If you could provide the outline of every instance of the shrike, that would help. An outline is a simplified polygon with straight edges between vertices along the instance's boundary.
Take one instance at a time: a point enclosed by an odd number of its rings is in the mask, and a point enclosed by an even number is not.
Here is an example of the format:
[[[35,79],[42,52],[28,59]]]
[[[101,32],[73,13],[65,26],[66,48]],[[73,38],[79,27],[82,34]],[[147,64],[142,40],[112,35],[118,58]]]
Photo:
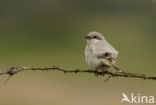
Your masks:
[[[90,68],[88,69],[97,70],[102,67],[102,70],[105,70],[111,67],[115,68],[115,69],[119,71],[121,70],[114,65],[117,59],[118,55],[118,51],[109,43],[108,43],[102,34],[98,32],[91,32],[86,36],[85,37],[86,41],[87,39],[87,44],[85,49],[85,53],[86,63],[87,63],[89,67]]]

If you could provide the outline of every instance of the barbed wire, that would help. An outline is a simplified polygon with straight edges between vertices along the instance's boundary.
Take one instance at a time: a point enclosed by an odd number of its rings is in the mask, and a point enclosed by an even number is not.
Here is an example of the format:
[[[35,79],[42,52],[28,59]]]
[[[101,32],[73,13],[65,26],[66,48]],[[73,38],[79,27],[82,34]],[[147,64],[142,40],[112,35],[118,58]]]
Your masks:
[[[104,81],[107,82],[110,78],[114,77],[118,77],[133,78],[138,78],[146,80],[156,80],[156,76],[148,76],[145,74],[132,73],[124,72],[120,72],[116,71],[116,72],[108,70],[83,70],[79,69],[71,70],[63,69],[56,66],[52,66],[54,67],[11,67],[5,70],[1,71],[0,72],[0,76],[3,75],[9,75],[9,78],[4,82],[6,83],[10,78],[11,77],[14,75],[18,74],[19,72],[26,71],[58,71],[66,73],[76,73],[74,74],[81,73],[85,73],[94,74],[96,76],[106,76],[107,74],[108,78]]]

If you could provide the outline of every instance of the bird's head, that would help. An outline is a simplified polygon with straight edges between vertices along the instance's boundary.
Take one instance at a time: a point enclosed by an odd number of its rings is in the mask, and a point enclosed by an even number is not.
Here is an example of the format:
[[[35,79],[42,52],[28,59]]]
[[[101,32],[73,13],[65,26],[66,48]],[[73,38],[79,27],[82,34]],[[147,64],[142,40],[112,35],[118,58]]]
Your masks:
[[[94,43],[99,42],[105,39],[104,38],[104,37],[101,33],[97,32],[90,32],[89,34],[85,36],[85,40],[86,39],[88,43],[92,43],[90,42]]]

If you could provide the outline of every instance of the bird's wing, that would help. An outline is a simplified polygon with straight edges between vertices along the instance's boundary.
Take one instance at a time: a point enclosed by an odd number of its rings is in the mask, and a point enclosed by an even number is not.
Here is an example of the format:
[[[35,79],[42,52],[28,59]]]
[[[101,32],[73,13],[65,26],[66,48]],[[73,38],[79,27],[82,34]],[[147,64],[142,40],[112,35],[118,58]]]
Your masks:
[[[118,55],[118,51],[117,51],[109,44],[104,44],[102,41],[101,43],[97,43],[94,48],[94,51],[93,49],[95,56],[96,54],[98,58],[99,55],[102,59],[102,57],[105,58],[105,57],[110,58],[110,57],[114,59],[116,59]]]
[[[108,53],[109,51],[112,55],[112,58],[116,59],[118,55],[118,51],[110,44],[111,43],[105,42],[106,46],[105,44],[105,49],[106,49]]]
[[[107,59],[111,58],[111,53],[107,52],[97,55],[98,59],[104,58]]]

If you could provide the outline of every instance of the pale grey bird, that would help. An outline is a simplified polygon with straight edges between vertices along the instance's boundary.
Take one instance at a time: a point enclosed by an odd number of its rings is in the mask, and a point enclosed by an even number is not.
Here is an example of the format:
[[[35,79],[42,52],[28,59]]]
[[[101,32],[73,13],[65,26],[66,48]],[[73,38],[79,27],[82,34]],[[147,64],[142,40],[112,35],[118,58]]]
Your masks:
[[[115,68],[117,70],[121,70],[119,69],[114,65],[116,61],[118,56],[118,52],[112,45],[108,43],[102,34],[98,32],[91,32],[86,36],[85,37],[86,41],[87,39],[87,44],[85,49],[85,53],[86,63],[88,64],[89,68],[89,69],[96,70],[100,68],[98,67],[102,67],[103,69],[104,70],[111,67]]]

